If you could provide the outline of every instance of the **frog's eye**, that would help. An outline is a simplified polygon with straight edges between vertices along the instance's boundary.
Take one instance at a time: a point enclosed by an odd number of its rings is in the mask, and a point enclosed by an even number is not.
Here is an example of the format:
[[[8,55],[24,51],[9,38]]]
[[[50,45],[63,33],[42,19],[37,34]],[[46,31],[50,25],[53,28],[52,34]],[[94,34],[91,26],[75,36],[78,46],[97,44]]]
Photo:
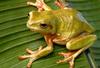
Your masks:
[[[47,28],[49,26],[46,24],[40,24],[40,27],[43,28]]]

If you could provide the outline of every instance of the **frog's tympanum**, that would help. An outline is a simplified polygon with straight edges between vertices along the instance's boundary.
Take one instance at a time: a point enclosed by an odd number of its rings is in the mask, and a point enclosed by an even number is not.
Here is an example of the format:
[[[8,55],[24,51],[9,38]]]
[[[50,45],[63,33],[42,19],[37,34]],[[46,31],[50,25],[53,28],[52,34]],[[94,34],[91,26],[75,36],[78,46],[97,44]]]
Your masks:
[[[55,10],[52,9],[44,3],[44,0],[36,0],[36,2],[34,3],[30,1],[26,3],[29,5],[36,6],[38,9],[38,11],[33,11],[29,12],[29,19],[27,23],[27,26],[30,30],[41,33],[44,37],[47,44],[47,45],[48,46],[43,48],[41,45],[38,50],[34,51],[30,50],[31,49],[26,49],[26,51],[31,55],[27,55],[21,56],[18,58],[23,59],[29,58],[29,63],[27,64],[27,68],[30,68],[32,64],[32,62],[36,60],[53,52],[53,43],[55,43],[61,45],[65,45],[66,49],[67,49],[70,51],[66,53],[58,53],[63,56],[64,56],[64,59],[62,60],[60,60],[56,63],[59,63],[66,62],[70,64],[70,68],[74,68],[74,61],[77,56],[88,48],[93,44],[96,39],[96,35],[92,34],[94,32],[94,28],[85,20],[81,13],[77,11],[77,10],[67,6],[66,8],[65,5],[62,1],[58,0],[55,1],[55,5],[59,7],[59,9]]]

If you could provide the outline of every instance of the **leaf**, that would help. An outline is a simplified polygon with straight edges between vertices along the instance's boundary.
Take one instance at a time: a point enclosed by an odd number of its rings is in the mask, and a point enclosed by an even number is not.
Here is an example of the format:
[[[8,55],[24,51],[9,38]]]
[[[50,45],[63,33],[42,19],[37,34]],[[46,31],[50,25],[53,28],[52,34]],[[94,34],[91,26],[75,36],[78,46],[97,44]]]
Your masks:
[[[29,48],[33,50],[37,49],[38,47],[42,45],[46,45],[45,41],[44,40],[42,35],[34,32],[32,32],[26,27],[26,23],[28,18],[27,17],[28,12],[32,10],[36,10],[36,8],[27,6],[26,4],[26,0],[0,0],[0,68],[26,68],[26,63],[27,65],[28,60],[20,61],[18,60],[18,56],[26,54],[25,51],[26,48]],[[99,4],[100,2],[98,1],[92,0],[94,1],[80,0],[69,0],[70,5],[72,6],[83,13],[84,17],[95,27],[97,31],[96,32],[97,36],[100,38],[99,36],[100,32],[99,33],[100,28],[99,27],[100,25],[98,21],[99,21],[99,15],[100,9],[99,11],[100,6]],[[60,52],[66,52],[66,48],[63,47],[58,45],[54,45],[55,47],[54,52],[49,55],[38,60],[32,64],[32,68],[67,68],[69,67],[68,64],[65,63],[61,64],[56,64],[56,61],[60,59],[62,59],[62,57],[58,56],[57,53]],[[85,54],[83,53],[76,59],[75,64],[75,68],[90,68],[88,61]],[[93,50],[94,54],[96,55],[95,58],[96,62],[97,60],[98,65],[100,61],[98,61],[100,52],[95,50],[95,48],[98,49],[100,48],[99,46],[99,42],[100,40],[98,40],[91,50]],[[58,8],[53,6],[56,6],[53,4],[54,0],[46,0],[46,3],[54,9]]]

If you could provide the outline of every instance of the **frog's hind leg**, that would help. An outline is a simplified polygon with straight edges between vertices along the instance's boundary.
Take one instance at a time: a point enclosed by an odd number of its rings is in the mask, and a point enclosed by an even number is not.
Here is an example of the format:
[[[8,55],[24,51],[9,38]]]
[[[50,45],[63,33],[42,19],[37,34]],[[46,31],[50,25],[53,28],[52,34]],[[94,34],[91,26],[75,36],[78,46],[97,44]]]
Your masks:
[[[63,8],[61,9],[68,8],[66,7],[70,4],[66,3],[65,5],[65,2],[61,0],[56,0],[55,3],[58,7]]]
[[[76,38],[74,38],[68,42],[66,46],[67,46],[67,49],[72,50],[70,52],[66,53],[61,53],[59,54],[64,56],[64,59],[62,60],[60,60],[56,63],[68,62],[70,64],[70,68],[74,68],[74,61],[77,56],[87,49],[93,44],[96,39],[96,36],[94,35],[85,35],[87,36],[81,35],[83,36],[80,36]],[[75,51],[74,52],[74,50],[75,50]]]
[[[55,3],[58,7],[63,8],[65,7],[63,3],[62,4],[61,0],[56,0]]]
[[[31,5],[37,7],[39,12],[45,10],[51,10],[51,8],[44,3],[44,0],[36,0],[36,2],[34,3],[30,0],[27,2],[27,5]]]
[[[59,55],[64,56],[64,59],[62,60],[57,61],[57,63],[61,63],[65,62],[69,63],[70,67],[68,68],[74,68],[74,64],[75,58],[85,50],[91,46],[87,46],[79,50],[72,51],[65,53],[61,52],[63,53],[59,53]]]

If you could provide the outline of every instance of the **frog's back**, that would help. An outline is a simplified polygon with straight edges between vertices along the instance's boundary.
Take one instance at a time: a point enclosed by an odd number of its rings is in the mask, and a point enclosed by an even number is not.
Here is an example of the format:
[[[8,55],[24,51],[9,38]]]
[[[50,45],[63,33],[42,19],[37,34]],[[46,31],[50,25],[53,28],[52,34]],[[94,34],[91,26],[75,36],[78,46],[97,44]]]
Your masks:
[[[62,36],[67,38],[71,38],[78,35],[84,31],[84,25],[83,27],[84,23],[85,22],[83,22],[77,17],[78,11],[74,9],[70,8],[68,9],[63,9],[57,10],[55,15],[56,15],[59,21],[57,23],[57,34],[61,35]],[[88,26],[86,23],[87,27],[88,27]]]

